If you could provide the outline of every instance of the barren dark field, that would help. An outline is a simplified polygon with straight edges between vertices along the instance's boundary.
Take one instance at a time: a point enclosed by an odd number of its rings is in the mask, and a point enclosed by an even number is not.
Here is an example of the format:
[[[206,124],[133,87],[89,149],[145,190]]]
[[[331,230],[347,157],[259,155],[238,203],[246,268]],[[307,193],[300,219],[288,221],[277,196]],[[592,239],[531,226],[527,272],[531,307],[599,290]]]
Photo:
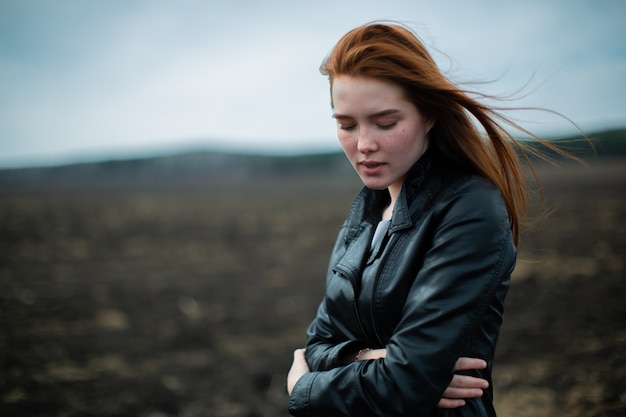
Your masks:
[[[305,330],[322,296],[327,258],[336,233],[359,186],[356,180],[337,182],[327,178],[300,182],[278,179],[244,187],[216,187],[70,190],[38,189],[0,191],[0,416],[36,416],[241,417],[286,416],[285,378],[294,348],[304,344]],[[527,231],[508,298],[495,371],[496,407],[502,417],[602,417],[626,415],[626,292],[624,255],[626,246],[626,160],[598,161],[586,167],[575,165],[540,169],[549,215],[533,224]]]

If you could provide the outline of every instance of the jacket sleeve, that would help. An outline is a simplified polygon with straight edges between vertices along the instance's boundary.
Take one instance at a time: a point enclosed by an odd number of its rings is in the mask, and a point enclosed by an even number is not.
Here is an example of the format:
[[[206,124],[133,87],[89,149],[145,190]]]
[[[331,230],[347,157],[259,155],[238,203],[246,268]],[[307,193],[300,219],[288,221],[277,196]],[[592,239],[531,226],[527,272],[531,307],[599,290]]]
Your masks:
[[[325,304],[323,300],[318,309],[316,317],[307,330],[308,340],[305,356],[310,369],[313,371],[325,371],[351,363],[360,349],[365,348],[365,345],[361,342],[352,340],[344,341],[337,340],[333,335],[333,329],[326,311]]]
[[[339,339],[336,335],[337,332],[330,318],[326,308],[325,298],[319,306],[315,318],[310,325],[307,331],[307,345],[305,354],[308,365],[312,371],[326,371],[340,366],[344,366],[353,361],[356,354],[360,349],[367,347],[362,341]],[[337,238],[333,254],[343,253],[346,228],[345,224]],[[334,265],[334,260],[331,258],[329,269]]]
[[[484,180],[467,184],[448,197],[435,204],[433,215],[438,217],[432,236],[432,245],[427,252],[410,288],[402,313],[402,317],[387,346],[387,358],[373,361],[362,361],[320,372],[312,372],[302,377],[295,386],[289,401],[290,412],[296,416],[398,416],[431,415],[453,375],[455,362],[462,352],[463,346],[495,298],[498,285],[509,277],[515,262],[515,249],[512,242],[507,213],[498,191]]]

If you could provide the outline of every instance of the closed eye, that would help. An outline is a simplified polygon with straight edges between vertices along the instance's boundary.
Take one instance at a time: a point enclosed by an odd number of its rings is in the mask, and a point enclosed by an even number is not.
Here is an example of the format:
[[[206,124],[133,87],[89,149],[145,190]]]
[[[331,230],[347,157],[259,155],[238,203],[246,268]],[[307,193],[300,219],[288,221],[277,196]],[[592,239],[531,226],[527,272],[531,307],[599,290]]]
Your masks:
[[[378,123],[377,126],[379,128],[385,130],[391,129],[396,126],[397,122],[395,121],[387,123]]]

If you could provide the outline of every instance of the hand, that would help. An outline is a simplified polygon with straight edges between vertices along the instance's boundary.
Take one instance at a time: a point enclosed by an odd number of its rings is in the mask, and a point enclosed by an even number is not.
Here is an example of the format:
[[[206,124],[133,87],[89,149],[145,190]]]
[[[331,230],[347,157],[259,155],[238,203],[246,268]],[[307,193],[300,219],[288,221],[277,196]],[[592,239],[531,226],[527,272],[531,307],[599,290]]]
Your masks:
[[[482,397],[483,390],[489,387],[488,381],[483,379],[464,375],[455,374],[450,384],[446,389],[438,404],[438,408],[457,408],[465,405],[465,399]],[[454,371],[481,369],[488,367],[485,361],[480,359],[462,357],[457,360]]]
[[[458,408],[465,405],[465,399],[482,397],[484,388],[485,390],[489,385],[487,381],[483,379],[469,376],[455,374],[450,384],[446,389],[438,404],[438,408]],[[485,360],[462,357],[457,360],[455,367],[455,371],[482,369],[487,368]],[[386,357],[387,349],[373,349],[375,350],[364,351],[359,355],[358,360],[374,360]]]
[[[293,361],[287,377],[287,390],[289,395],[291,395],[293,389],[296,384],[301,377],[306,374],[310,372],[310,370],[304,356],[305,349],[295,349]]]
[[[369,350],[363,351],[358,355],[358,359],[355,360],[359,361],[368,360],[372,360],[384,358],[386,357],[387,350],[385,349],[372,349],[374,350]]]

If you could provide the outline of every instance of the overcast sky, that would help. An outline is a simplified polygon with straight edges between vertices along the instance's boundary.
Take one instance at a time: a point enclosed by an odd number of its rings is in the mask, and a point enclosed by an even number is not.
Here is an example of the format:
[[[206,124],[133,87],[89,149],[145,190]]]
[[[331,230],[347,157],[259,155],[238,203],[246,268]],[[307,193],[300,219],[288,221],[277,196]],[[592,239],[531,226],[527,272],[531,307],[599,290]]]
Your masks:
[[[389,19],[406,22],[420,34],[444,72],[456,82],[495,81],[487,85],[473,86],[489,93],[523,95],[513,106],[547,107],[564,114],[588,130],[626,125],[626,0],[540,0],[510,1],[499,0],[315,1],[264,1],[0,0],[0,167],[69,162],[79,160],[142,155],[166,151],[219,147],[270,153],[288,153],[338,149],[329,103],[327,80],[319,74],[318,66],[337,40],[351,28],[372,20]],[[537,133],[553,133],[566,129],[566,122],[555,117],[528,112],[513,114]]]

